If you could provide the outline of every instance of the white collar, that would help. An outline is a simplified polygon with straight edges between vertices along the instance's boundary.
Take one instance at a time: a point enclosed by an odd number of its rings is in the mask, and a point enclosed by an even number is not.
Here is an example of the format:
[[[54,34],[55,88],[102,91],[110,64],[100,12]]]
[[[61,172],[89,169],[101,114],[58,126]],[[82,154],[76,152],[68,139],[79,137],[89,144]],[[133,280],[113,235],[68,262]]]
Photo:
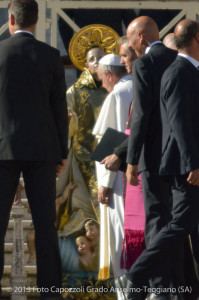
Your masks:
[[[180,53],[178,53],[178,55],[183,57],[190,61],[197,69],[199,66],[199,61],[198,61],[192,57],[186,54]]]
[[[15,34],[22,33],[27,33],[33,35],[33,33],[29,31],[23,30],[17,30],[13,33]]]
[[[118,85],[123,82],[125,82],[129,80],[132,80],[132,76],[129,74],[126,75],[120,78],[116,84],[115,85],[113,89],[114,90],[117,86]]]
[[[153,46],[157,44],[162,44],[162,42],[160,41],[156,41],[150,44],[149,45],[146,49],[145,52],[145,54],[147,54],[151,48]]]

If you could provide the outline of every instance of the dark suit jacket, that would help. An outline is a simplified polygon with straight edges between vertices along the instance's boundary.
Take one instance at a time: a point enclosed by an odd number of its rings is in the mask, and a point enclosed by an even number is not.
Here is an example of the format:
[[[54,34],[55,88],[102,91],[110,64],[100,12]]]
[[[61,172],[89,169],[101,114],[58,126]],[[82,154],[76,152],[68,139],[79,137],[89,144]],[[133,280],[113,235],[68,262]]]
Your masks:
[[[67,156],[67,122],[66,91],[64,71],[60,58],[59,51],[42,42],[36,40],[33,35],[26,33],[18,33],[5,40],[0,42],[0,142],[0,160],[20,160],[59,161]]]
[[[195,169],[199,168],[199,70],[190,62],[185,57],[178,56],[177,58],[167,70],[162,78],[161,93],[161,108],[163,127],[163,140],[162,147],[163,153],[160,170],[161,174],[185,174]]]
[[[177,52],[164,46],[163,44],[157,44],[151,47],[149,52],[135,61],[133,65],[133,70],[132,74],[133,78],[133,99],[134,103],[131,124],[131,133],[129,139],[127,158],[127,162],[133,165],[138,165],[139,161],[139,171],[147,170],[151,172],[158,172],[161,156],[161,144],[162,132],[160,110],[160,85],[162,76],[167,67],[176,59]]]

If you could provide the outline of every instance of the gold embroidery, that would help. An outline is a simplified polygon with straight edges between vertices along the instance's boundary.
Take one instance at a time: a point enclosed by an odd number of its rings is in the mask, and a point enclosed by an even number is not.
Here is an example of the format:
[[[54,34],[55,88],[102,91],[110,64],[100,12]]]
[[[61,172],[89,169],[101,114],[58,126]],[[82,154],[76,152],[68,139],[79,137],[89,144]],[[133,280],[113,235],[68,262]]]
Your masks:
[[[95,217],[95,219],[99,220],[98,215],[98,209],[97,192],[98,188],[95,175],[95,165],[94,161],[91,161],[91,154],[94,150],[97,144],[95,137],[92,135],[92,131],[107,93],[104,89],[97,87],[90,73],[86,68],[82,73],[79,79],[73,86],[73,109],[76,114],[76,117],[78,121],[78,129],[75,133],[72,140],[71,150],[75,160],[76,166],[81,174],[82,179],[81,188],[85,187],[89,196],[86,201],[90,203],[90,209],[93,214],[91,217]],[[59,229],[63,229],[64,225],[70,222],[70,214],[77,207],[76,202],[80,202],[82,197],[82,202],[84,198],[80,194],[76,195],[77,190],[71,193],[70,205],[67,205],[67,211],[62,215]],[[80,182],[75,182],[74,166],[72,169],[71,180],[76,184],[80,186]],[[74,164],[73,160],[71,160],[70,164]]]

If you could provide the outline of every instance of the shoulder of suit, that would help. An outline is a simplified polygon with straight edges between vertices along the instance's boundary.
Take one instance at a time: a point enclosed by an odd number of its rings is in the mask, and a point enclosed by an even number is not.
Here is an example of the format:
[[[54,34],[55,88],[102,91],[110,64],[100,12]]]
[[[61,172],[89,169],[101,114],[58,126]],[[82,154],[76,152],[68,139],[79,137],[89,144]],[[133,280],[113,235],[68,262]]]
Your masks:
[[[157,45],[159,46],[157,47],[155,47],[155,46],[151,48],[151,50],[145,55],[150,57],[151,56],[162,55],[166,55],[171,56],[169,55],[177,56],[178,51],[177,53],[177,51],[167,47],[163,44],[162,43]]]
[[[57,54],[61,53],[60,52],[59,50],[51,46],[44,42],[40,41],[36,39],[31,39],[34,41],[35,41],[36,44],[45,49],[48,51],[51,51],[53,54],[53,52]],[[8,44],[8,47],[10,43],[15,42],[15,39],[13,39],[13,36],[10,37],[4,40],[0,41],[0,44],[3,48],[4,44],[6,47]]]
[[[10,43],[11,39],[11,37],[8,38],[0,41],[0,45],[3,46],[5,43],[5,45],[9,43]]]
[[[148,55],[148,53],[136,59],[133,64],[133,69],[141,69],[143,67],[145,68],[146,67],[150,65],[151,65],[152,59],[151,61],[151,56]]]
[[[176,57],[178,52],[175,50],[168,48],[163,45],[164,46],[158,47],[154,47],[154,49],[152,48],[149,52],[138,59],[137,60],[137,64],[144,65],[153,65],[153,67],[155,62],[155,66],[156,65],[162,61],[168,60],[169,61],[175,60]]]
[[[168,55],[173,55],[171,56],[177,57],[178,53],[178,51],[173,49],[171,49],[167,47],[165,47],[166,49],[165,50],[167,54],[168,52]]]
[[[172,79],[178,80],[180,81],[181,79],[179,78],[187,78],[186,80],[188,80],[187,76],[186,77],[187,69],[185,65],[180,63],[178,60],[174,60],[171,64],[165,71],[162,78],[162,81],[167,80],[174,80]]]
[[[36,39],[35,40],[40,46],[45,48],[50,51],[56,53],[60,53],[60,51],[54,47],[51,46],[44,42],[40,41]]]

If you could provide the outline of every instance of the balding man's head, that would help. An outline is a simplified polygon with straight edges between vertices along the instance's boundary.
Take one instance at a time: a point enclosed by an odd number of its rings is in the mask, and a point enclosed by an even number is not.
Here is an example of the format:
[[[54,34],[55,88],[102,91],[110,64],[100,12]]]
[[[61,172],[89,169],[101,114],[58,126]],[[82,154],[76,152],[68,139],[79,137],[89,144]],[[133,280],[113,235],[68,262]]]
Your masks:
[[[155,41],[159,40],[159,32],[158,27],[154,20],[149,17],[145,16],[141,16],[133,20],[129,25],[127,29],[127,37],[129,41],[129,47],[133,48],[138,56],[144,55],[146,47],[151,43]]]
[[[170,33],[166,35],[163,40],[163,43],[165,46],[174,50],[178,50],[177,49],[175,42],[174,33]]]
[[[182,50],[184,50],[190,47],[192,44],[195,38],[198,39],[198,43],[199,41],[199,23],[195,21],[187,19],[184,19],[178,23],[174,31],[174,36],[177,49]]]

